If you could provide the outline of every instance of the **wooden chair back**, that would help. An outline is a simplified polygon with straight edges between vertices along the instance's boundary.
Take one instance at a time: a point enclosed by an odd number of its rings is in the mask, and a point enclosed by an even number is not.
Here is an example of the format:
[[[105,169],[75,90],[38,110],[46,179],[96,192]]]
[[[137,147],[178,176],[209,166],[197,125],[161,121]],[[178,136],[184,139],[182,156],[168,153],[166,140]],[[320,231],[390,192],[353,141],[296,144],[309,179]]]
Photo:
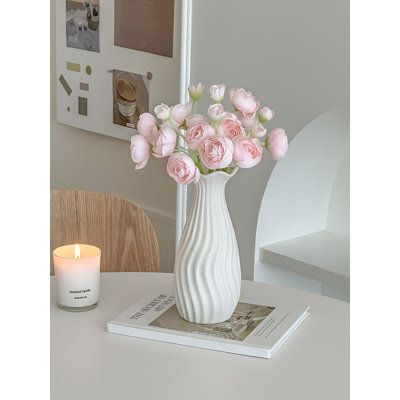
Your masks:
[[[81,243],[95,245],[101,249],[101,272],[142,271],[159,271],[159,248],[154,229],[147,215],[137,206],[125,200],[108,194],[74,190],[56,190],[52,189],[51,197],[51,274],[54,274],[52,251],[57,247],[68,244]]]

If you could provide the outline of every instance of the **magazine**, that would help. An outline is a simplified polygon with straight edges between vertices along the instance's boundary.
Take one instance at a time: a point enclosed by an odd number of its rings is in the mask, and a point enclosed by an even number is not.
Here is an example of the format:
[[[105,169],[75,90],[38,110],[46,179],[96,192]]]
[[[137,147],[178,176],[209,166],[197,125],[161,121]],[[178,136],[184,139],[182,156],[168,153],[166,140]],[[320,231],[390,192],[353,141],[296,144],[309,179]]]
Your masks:
[[[175,304],[172,288],[161,288],[156,291],[148,294],[123,312],[107,324],[107,332],[190,346],[264,358],[271,358],[278,349],[291,335],[310,313],[310,307],[295,305],[291,307],[280,307],[278,303],[268,305],[256,300],[252,301],[248,298],[244,301],[239,302],[231,318],[224,322],[213,324],[198,324],[189,322],[181,318]]]

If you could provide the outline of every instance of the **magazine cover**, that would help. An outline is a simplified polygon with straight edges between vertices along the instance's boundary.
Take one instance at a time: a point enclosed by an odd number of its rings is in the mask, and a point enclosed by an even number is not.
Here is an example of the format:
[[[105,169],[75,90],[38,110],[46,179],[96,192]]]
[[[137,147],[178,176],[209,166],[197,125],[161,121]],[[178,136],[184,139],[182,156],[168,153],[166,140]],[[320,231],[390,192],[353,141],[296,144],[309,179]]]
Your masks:
[[[281,307],[275,304],[267,305],[257,301],[243,301],[239,302],[231,318],[225,322],[214,324],[198,324],[189,322],[180,317],[176,307],[172,289],[165,288],[149,294],[123,312],[107,324],[107,332],[169,342],[191,346],[268,358],[278,349],[309,314],[309,307],[294,305],[290,309]]]
[[[274,307],[242,303],[239,303],[230,319],[224,322],[216,324],[197,324],[189,322],[181,318],[175,305],[171,307],[156,319],[149,324],[151,326],[173,330],[187,332],[232,340],[243,341],[274,309]]]

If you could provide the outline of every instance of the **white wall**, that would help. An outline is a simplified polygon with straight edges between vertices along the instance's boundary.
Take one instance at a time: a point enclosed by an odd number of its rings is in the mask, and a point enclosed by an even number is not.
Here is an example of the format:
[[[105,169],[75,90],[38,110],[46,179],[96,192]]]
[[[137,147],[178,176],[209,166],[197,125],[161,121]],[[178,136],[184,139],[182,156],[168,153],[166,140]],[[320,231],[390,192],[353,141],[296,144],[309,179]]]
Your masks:
[[[269,126],[283,126],[291,139],[312,120],[329,110],[340,105],[347,106],[349,98],[349,0],[264,0],[249,0],[244,3],[240,0],[203,0],[193,2],[192,59],[192,82],[203,81],[206,85],[224,82],[229,86],[244,87],[252,91],[262,102],[276,111],[276,117]],[[255,168],[240,171],[229,183],[227,189],[228,203],[239,242],[243,278],[253,280],[255,235],[260,203],[274,163],[269,157],[264,157],[263,161]]]
[[[146,168],[140,171],[134,171],[133,164],[130,159],[129,142],[81,130],[57,123],[56,118],[56,86],[57,82],[56,69],[55,32],[55,1],[51,1],[51,100],[50,121],[51,143],[51,188],[73,188],[110,193],[129,200],[142,207],[147,211],[156,230],[160,247],[161,265],[159,270],[172,272],[174,259],[175,227],[175,196],[176,186],[166,173],[164,160],[152,159]],[[179,61],[175,75],[170,77],[170,81],[176,81],[173,85],[173,93],[169,90],[168,97],[171,102],[177,103],[179,99]]]
[[[350,203],[349,199],[350,189],[350,154],[349,149],[343,157],[343,158],[335,179],[332,189],[327,217],[326,229],[331,232],[345,236],[350,238]]]

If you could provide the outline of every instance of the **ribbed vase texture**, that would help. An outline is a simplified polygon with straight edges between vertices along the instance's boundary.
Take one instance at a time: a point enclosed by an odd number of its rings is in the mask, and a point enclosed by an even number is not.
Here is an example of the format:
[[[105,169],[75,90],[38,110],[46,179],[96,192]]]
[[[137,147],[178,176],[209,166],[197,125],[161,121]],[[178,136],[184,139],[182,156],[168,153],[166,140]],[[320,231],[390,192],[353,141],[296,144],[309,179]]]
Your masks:
[[[239,253],[235,233],[227,207],[225,197],[225,185],[232,175],[219,171],[206,175],[201,175],[196,187],[196,195],[179,244],[175,261],[174,288],[177,308],[182,318],[191,322],[206,324],[223,322],[230,318],[238,303],[240,294],[241,277]]]

